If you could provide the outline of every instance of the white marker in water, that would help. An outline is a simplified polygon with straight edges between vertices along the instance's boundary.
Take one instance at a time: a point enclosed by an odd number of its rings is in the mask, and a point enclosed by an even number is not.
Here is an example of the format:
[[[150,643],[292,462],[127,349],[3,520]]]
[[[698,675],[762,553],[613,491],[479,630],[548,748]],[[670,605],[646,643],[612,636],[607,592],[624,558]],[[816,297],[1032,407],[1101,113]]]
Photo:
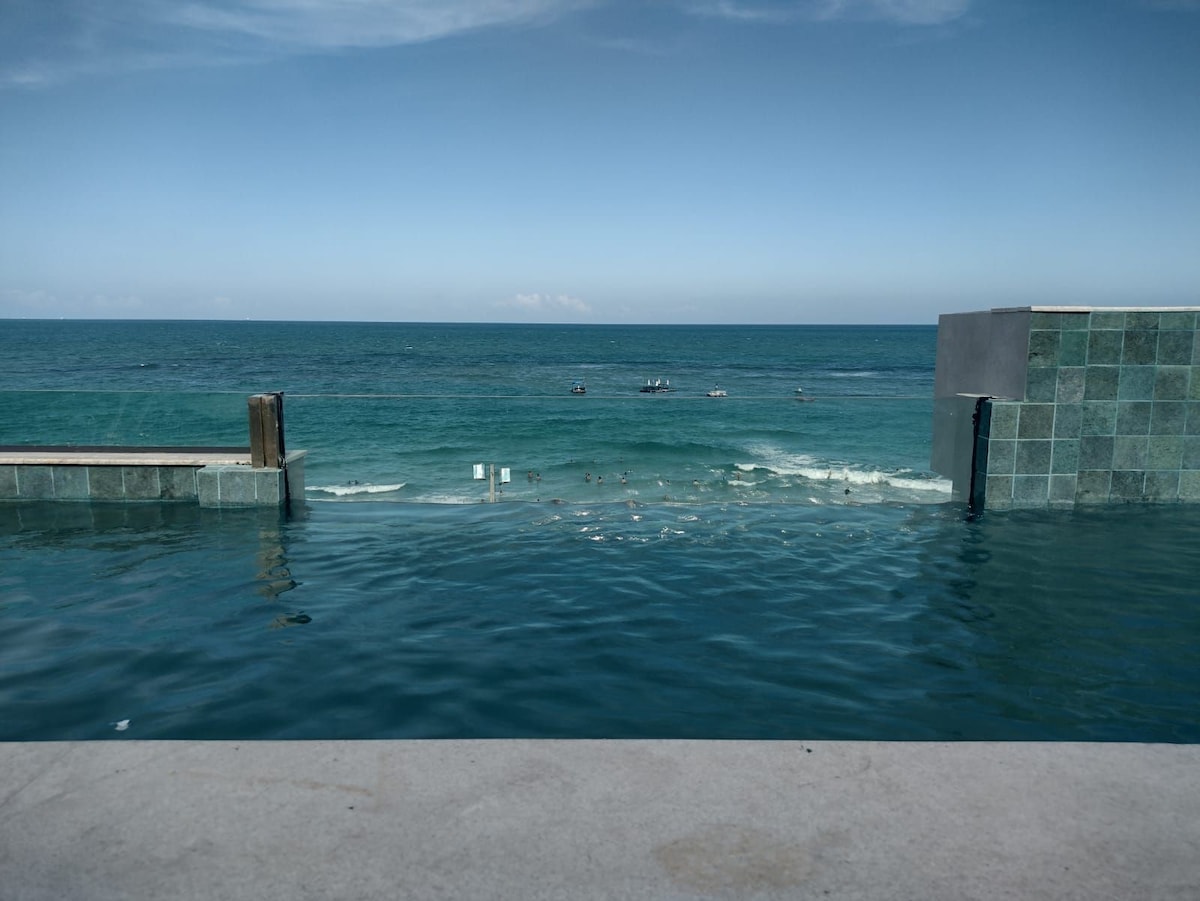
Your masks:
[[[116,731],[123,731],[127,730],[130,724],[130,719],[123,719],[125,720],[118,721],[113,724]]]

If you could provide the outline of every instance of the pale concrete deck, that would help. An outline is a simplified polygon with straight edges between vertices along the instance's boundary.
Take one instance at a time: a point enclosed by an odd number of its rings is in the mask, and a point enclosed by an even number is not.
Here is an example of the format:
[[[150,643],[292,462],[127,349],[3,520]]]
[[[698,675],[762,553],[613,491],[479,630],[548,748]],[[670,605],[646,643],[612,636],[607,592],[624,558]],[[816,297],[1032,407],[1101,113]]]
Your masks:
[[[4,901],[245,898],[252,899],[551,898],[719,899],[1195,899],[1200,898],[1200,746],[1095,744],[605,741],[441,741],[233,743],[111,741],[99,743],[0,743],[0,895]]]

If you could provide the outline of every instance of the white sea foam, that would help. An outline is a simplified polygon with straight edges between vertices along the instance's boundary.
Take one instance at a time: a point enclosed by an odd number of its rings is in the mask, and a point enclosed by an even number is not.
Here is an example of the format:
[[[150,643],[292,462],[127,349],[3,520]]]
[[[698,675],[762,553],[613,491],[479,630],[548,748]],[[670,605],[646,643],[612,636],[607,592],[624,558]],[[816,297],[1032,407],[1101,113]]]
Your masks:
[[[890,488],[908,492],[931,493],[941,497],[950,494],[952,487],[950,481],[933,477],[923,478],[908,469],[889,471],[852,464],[823,462],[811,455],[790,453],[776,447],[763,445],[751,449],[761,458],[760,462],[735,464],[737,470],[744,472],[764,470],[777,477],[798,477],[811,482],[822,482],[857,487],[874,486],[878,488]],[[736,479],[729,484],[739,484]],[[740,484],[753,484],[744,481]]]
[[[402,482],[393,484],[378,485],[372,484],[351,484],[324,486],[306,486],[306,491],[325,493],[340,497],[345,496],[363,494],[374,494],[389,493],[399,491],[405,487],[407,483]]]

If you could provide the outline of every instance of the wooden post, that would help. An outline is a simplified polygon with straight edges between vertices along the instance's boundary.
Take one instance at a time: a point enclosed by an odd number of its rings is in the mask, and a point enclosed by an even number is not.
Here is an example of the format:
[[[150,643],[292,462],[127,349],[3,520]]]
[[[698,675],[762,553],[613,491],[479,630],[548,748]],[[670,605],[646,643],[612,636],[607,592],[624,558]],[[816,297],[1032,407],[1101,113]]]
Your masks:
[[[286,453],[284,440],[283,403],[283,392],[266,393],[248,397],[251,460],[253,468],[284,468]]]

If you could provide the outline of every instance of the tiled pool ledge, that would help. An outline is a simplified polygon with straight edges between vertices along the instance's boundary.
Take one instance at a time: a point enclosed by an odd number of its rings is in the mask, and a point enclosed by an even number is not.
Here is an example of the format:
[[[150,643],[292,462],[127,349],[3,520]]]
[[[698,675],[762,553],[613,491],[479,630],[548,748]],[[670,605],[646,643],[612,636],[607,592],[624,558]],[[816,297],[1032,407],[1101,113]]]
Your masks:
[[[6,900],[76,899],[517,898],[747,899],[844,898],[998,899],[1197,898],[1200,890],[1200,746],[1130,744],[622,741],[482,741],[148,742],[141,741],[0,743],[0,882]]]
[[[1200,503],[1200,307],[1028,307],[943,315],[939,320],[931,468],[953,480],[955,498],[967,501],[974,511],[1122,503]]]
[[[0,448],[0,501],[176,501],[214,507],[279,506],[289,497],[303,499],[304,450],[288,452],[283,468],[252,467],[250,448],[105,448],[42,447],[25,449]]]

